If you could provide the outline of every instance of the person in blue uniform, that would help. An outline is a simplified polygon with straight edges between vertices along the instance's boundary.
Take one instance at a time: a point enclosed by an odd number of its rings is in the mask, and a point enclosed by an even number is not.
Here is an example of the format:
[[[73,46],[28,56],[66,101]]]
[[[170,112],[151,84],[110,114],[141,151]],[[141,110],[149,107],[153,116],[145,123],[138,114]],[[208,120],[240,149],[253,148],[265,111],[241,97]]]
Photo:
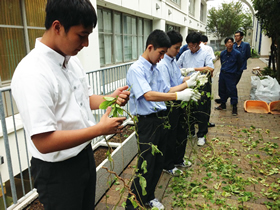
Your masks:
[[[190,161],[184,161],[184,157],[186,148],[188,130],[186,121],[185,110],[179,107],[181,102],[179,101],[172,101],[167,104],[168,113],[168,117],[169,123],[171,127],[168,131],[169,139],[167,143],[167,149],[165,155],[164,167],[164,171],[174,176],[182,173],[182,171],[176,167],[189,167],[192,165]],[[167,32],[167,34],[170,39],[171,43],[171,47],[167,51],[163,59],[159,62],[158,67],[165,81],[169,86],[173,87],[179,85],[188,80],[189,77],[182,76],[181,72],[176,62],[175,57],[179,50],[183,39],[180,33],[174,30],[172,30]],[[195,83],[191,85],[197,85]]]
[[[247,61],[251,56],[251,51],[249,43],[245,42],[242,41],[244,35],[242,31],[236,31],[234,36],[235,42],[233,46],[233,49],[237,50],[241,53],[242,63],[241,69],[237,76],[236,80],[236,84],[238,84],[241,78],[243,71],[247,69]],[[221,99],[215,99],[216,104],[217,103],[221,103],[222,102]]]
[[[130,113],[138,118],[136,129],[139,136],[139,159],[137,165],[137,170],[135,178],[132,182],[131,189],[135,195],[141,206],[147,205],[152,208],[164,209],[164,207],[154,195],[155,188],[162,172],[164,163],[164,153],[166,149],[167,140],[167,129],[164,129],[165,118],[167,114],[166,111],[166,106],[164,101],[175,100],[188,101],[192,99],[195,100],[200,97],[195,94],[193,90],[188,88],[188,83],[186,82],[174,87],[168,86],[164,81],[157,67],[157,63],[162,59],[167,50],[171,45],[170,40],[166,33],[161,30],[155,30],[147,37],[146,47],[145,51],[133,65],[129,69],[127,75],[127,84],[131,89],[131,97],[129,102],[130,108]],[[134,207],[130,199],[133,199],[129,193],[126,203],[126,209],[139,209],[138,207]],[[146,179],[146,186],[145,190],[142,190],[139,176],[140,174]],[[151,144],[156,145],[161,152],[153,154]],[[142,163],[147,164],[147,172],[142,167]]]
[[[189,44],[186,44],[182,46],[176,56],[176,60],[180,60],[179,59],[182,53],[186,51],[187,50],[189,50],[188,45]]]
[[[238,73],[236,81],[236,85],[240,81],[243,71],[247,69],[247,61],[251,56],[251,51],[249,43],[245,42],[242,41],[244,35],[242,31],[236,31],[234,36],[235,42],[233,46],[233,49],[237,50],[241,53],[242,63],[241,69]]]
[[[212,74],[214,70],[214,67],[211,55],[205,50],[200,47],[201,39],[201,34],[197,32],[192,32],[186,37],[186,41],[190,50],[185,51],[180,57],[178,61],[177,60],[177,65],[181,68],[186,68],[185,73],[189,76],[195,72],[195,71],[199,71],[203,74],[209,71]],[[205,136],[208,132],[209,121],[210,117],[211,105],[211,99],[206,93],[211,93],[211,78],[210,74],[208,78],[208,82],[203,87],[199,88],[199,92],[204,91],[205,93],[199,101],[197,106],[192,109],[192,116],[198,125],[198,131],[196,135],[198,138],[197,145],[202,147],[205,143]],[[192,135],[195,135],[195,130],[194,123],[190,123]]]
[[[218,110],[222,110],[226,109],[226,103],[228,98],[232,99],[231,100],[231,104],[233,107],[232,111],[232,115],[237,115],[237,109],[238,97],[236,85],[241,71],[243,71],[242,66],[243,65],[241,53],[237,50],[233,49],[233,38],[229,37],[225,39],[225,45],[227,49],[221,52],[220,56],[221,64],[221,69],[219,79],[219,84],[218,89],[219,95],[221,99],[221,105],[215,108]]]

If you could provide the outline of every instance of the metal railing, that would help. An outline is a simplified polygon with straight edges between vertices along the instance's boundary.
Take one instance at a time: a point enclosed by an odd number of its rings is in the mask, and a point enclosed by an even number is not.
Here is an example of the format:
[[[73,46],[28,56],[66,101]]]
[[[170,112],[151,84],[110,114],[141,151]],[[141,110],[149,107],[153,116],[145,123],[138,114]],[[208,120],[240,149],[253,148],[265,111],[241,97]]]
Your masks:
[[[17,207],[34,192],[37,190],[33,188],[29,162],[31,158],[27,148],[27,138],[11,94],[11,86],[3,88],[0,88],[0,117],[1,121],[0,134],[0,182],[1,186],[0,193],[0,209],[10,210]],[[102,95],[106,95],[111,93],[119,87],[126,85],[126,75],[128,70],[132,63],[132,62],[115,66],[104,68],[88,72],[87,73],[89,83],[93,90],[93,94]],[[97,123],[101,117],[105,112],[105,110],[94,110],[93,113]],[[100,141],[101,137],[93,139],[93,143]],[[128,110],[128,105],[124,108]],[[8,109],[9,114],[6,113]]]

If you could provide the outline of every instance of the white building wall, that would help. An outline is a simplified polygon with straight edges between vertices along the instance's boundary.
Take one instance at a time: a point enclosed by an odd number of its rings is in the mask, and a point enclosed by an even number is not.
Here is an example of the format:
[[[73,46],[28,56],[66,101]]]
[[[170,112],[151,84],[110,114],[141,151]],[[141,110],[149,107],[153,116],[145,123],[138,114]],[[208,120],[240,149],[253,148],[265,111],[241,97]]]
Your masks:
[[[270,47],[272,43],[271,38],[270,39],[267,35],[266,37],[263,33],[262,37],[261,48],[260,52],[260,56],[269,56],[270,52]]]
[[[183,37],[183,44],[185,44],[185,37],[187,36],[189,28],[193,30],[198,31],[205,33],[206,22],[200,21],[200,5],[202,1],[206,8],[208,6],[204,0],[195,0],[195,13],[194,17],[188,14],[189,0],[181,0],[181,6],[179,7],[171,1],[167,0],[91,0],[91,1],[97,11],[97,6],[102,6],[102,7],[129,14],[136,16],[153,20],[153,29],[158,29],[165,30],[165,26],[168,22],[168,24],[180,27],[180,31]],[[87,71],[95,70],[100,68],[99,51],[99,44],[98,27],[97,25],[92,34],[89,37],[89,46],[83,49],[78,55],[78,57],[82,63],[83,67]],[[205,13],[207,10],[205,8]]]

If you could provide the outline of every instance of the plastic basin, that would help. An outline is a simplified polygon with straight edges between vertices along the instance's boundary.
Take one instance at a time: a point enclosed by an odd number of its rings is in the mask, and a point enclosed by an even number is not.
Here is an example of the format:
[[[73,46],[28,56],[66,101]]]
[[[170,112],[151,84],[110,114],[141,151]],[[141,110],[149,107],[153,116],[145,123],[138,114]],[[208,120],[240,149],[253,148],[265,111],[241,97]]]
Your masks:
[[[250,100],[248,100],[244,102],[244,108],[246,112],[255,113],[270,113],[269,107],[267,103],[264,101]]]
[[[271,114],[280,114],[280,100],[276,101],[274,101],[269,104],[269,107]]]

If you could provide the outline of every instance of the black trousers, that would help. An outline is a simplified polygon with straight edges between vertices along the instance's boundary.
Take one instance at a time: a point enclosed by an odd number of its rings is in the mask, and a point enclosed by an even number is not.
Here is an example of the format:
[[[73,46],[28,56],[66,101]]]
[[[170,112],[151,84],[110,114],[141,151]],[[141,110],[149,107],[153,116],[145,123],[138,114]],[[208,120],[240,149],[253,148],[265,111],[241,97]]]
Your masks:
[[[186,119],[185,111],[179,107],[173,108],[175,107],[171,108],[169,105],[168,108],[168,115],[169,123],[171,127],[168,131],[168,138],[166,150],[165,154],[164,169],[169,170],[173,169],[175,167],[174,164],[179,164],[183,162],[185,160],[183,160],[185,153],[187,141],[188,129]],[[174,104],[178,106],[179,103],[175,101]]]
[[[92,148],[89,146],[80,152],[77,156],[61,162],[46,162],[32,157],[31,164],[31,172],[34,179],[34,186],[37,190],[39,194],[39,200],[44,206],[44,210],[65,210],[63,209],[72,210],[90,210],[94,209],[95,205],[96,172],[95,162],[94,160]]]
[[[193,136],[195,133],[195,128],[194,126],[196,122],[198,124],[198,128],[197,137],[202,137],[208,133],[208,125],[210,117],[211,109],[211,88],[212,90],[211,83],[211,78],[208,78],[208,83],[207,83],[202,87],[198,90],[201,92],[203,91],[204,93],[201,97],[201,98],[198,102],[198,104],[194,106],[191,110],[191,118],[192,118],[194,122],[191,122],[191,132]],[[207,93],[210,93],[210,97],[207,96]]]
[[[140,154],[137,167],[139,168],[137,174],[141,174],[146,180],[146,190],[147,194],[143,196],[141,186],[139,182],[139,178],[137,177],[132,181],[131,190],[136,195],[136,199],[143,205],[147,203],[151,200],[155,198],[154,192],[162,172],[164,163],[164,154],[160,154],[158,153],[152,154],[152,150],[150,145],[147,144],[151,143],[157,145],[158,149],[163,153],[166,149],[167,137],[167,129],[164,129],[164,118],[155,116],[147,117],[139,116],[138,119],[137,128],[136,128],[139,135],[140,149]],[[147,174],[140,168],[144,160],[147,161]],[[126,209],[139,209],[134,207],[128,198],[126,202],[127,205]]]

